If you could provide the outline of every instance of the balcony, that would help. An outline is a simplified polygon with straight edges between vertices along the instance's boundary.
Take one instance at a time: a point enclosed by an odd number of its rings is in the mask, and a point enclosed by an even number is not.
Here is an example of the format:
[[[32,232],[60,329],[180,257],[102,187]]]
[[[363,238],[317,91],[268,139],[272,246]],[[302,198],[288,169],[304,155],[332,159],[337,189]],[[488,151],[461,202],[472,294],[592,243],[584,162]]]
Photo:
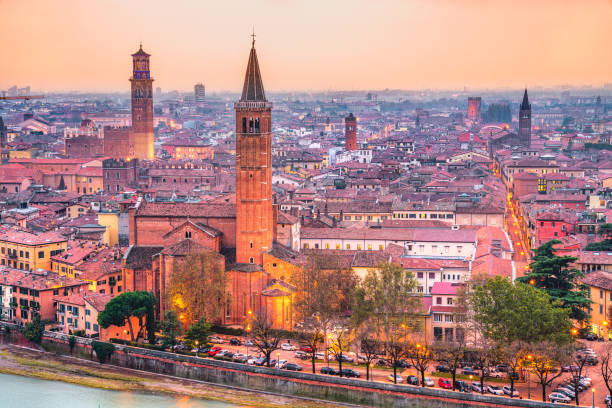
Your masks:
[[[9,253],[8,256],[9,259],[18,259],[18,257],[16,253]]]

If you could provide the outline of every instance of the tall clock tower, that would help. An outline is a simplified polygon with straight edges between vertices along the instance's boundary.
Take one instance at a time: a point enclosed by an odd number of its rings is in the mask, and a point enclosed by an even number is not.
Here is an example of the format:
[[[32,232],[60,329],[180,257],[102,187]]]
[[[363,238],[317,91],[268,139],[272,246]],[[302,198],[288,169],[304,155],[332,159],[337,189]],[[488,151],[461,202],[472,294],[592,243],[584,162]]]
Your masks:
[[[132,130],[132,137],[134,149],[133,157],[140,159],[154,159],[154,141],[153,118],[153,110],[152,87],[153,80],[150,75],[149,54],[143,51],[141,43],[139,50],[132,55],[133,59],[133,74],[130,79],[131,85]]]
[[[523,99],[519,111],[519,125],[518,134],[520,142],[523,147],[530,147],[531,139],[531,105],[529,102],[528,96],[527,89],[525,89]]]
[[[271,125],[271,115],[272,103],[266,99],[253,38],[241,98],[235,103],[236,125],[236,262],[262,265],[263,253],[272,248],[274,232],[272,182],[272,167],[271,146],[272,140]]]

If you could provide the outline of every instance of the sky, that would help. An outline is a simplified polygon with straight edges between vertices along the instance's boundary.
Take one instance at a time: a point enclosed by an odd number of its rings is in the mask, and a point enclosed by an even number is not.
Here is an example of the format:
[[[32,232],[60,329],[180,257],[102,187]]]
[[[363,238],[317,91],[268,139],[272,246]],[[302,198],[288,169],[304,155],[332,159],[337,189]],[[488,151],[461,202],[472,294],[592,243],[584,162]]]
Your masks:
[[[208,92],[240,91],[251,44],[251,29],[255,29],[257,50],[265,88],[269,91],[301,91],[407,89],[517,88],[525,86],[595,85],[612,82],[612,0],[200,0],[0,0],[0,51],[0,90],[15,85],[46,91],[74,90],[103,92],[128,91],[132,52],[136,51],[141,40],[146,51],[151,54],[151,73],[161,90],[191,90],[196,82],[204,82]]]

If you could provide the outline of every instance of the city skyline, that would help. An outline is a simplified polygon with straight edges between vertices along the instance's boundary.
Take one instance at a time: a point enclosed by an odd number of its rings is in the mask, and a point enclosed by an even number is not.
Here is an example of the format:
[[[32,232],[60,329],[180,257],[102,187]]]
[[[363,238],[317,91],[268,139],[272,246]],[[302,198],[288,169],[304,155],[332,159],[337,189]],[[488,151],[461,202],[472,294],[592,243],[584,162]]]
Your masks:
[[[16,84],[46,91],[75,90],[101,92],[124,92],[130,66],[129,55],[137,50],[140,39],[146,51],[152,55],[154,86],[164,89],[191,90],[195,83],[202,82],[212,92],[239,92],[241,72],[247,64],[241,52],[254,25],[262,61],[262,75],[270,92],[385,89],[519,88],[524,86],[601,85],[611,81],[612,57],[606,47],[612,29],[607,23],[612,15],[612,2],[592,0],[586,8],[581,2],[571,0],[558,7],[548,0],[531,4],[527,1],[503,2],[472,0],[459,3],[438,0],[433,2],[415,1],[406,2],[388,1],[377,4],[366,2],[337,2],[330,6],[323,2],[303,4],[277,1],[245,2],[241,13],[235,13],[235,7],[215,3],[183,2],[170,8],[158,2],[111,3],[106,7],[99,4],[83,4],[73,1],[17,3],[0,1],[0,9],[9,19],[0,30],[2,37],[20,39],[7,45],[5,52],[13,62],[0,67],[0,90]],[[24,30],[23,21],[28,21],[36,30]]]

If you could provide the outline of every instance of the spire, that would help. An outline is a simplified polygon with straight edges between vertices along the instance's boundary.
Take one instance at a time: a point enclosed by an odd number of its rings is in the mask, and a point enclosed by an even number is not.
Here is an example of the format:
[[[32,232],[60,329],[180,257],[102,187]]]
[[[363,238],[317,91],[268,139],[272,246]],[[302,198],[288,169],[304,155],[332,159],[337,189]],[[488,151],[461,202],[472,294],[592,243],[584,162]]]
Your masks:
[[[135,53],[131,55],[133,56],[150,56],[150,54],[146,53],[142,48],[142,41],[140,41],[140,43],[139,50]]]
[[[255,35],[253,31],[252,49],[251,47],[242,94],[240,101],[267,101],[266,99],[263,85],[259,68],[256,51],[254,46],[255,42]]]
[[[522,110],[530,110],[531,108],[529,103],[527,89],[525,88],[523,99],[520,108]]]

